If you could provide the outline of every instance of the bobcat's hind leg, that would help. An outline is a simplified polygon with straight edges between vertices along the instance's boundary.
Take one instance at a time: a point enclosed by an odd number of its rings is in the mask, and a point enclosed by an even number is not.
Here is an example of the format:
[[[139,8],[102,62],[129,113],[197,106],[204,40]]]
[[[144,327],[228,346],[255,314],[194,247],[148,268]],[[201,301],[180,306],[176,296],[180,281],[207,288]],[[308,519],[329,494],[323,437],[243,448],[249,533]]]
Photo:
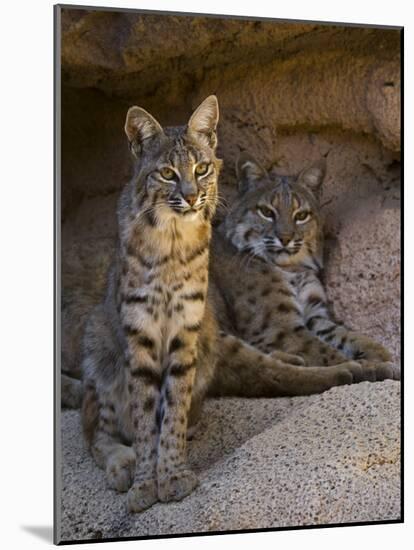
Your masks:
[[[80,408],[82,401],[82,384],[81,380],[68,375],[62,372],[61,377],[61,406],[63,407],[76,409]]]
[[[125,492],[131,487],[134,475],[136,459],[134,449],[122,443],[116,425],[115,406],[108,399],[103,403],[99,402],[96,390],[92,382],[88,382],[85,387],[84,397],[82,407],[82,418],[84,433],[92,454],[96,462],[105,471],[109,487],[120,492]]]
[[[343,361],[336,365],[328,366],[304,366],[290,365],[260,351],[236,336],[220,332],[219,359],[213,382],[210,388],[210,395],[218,396],[223,395],[233,395],[249,397],[270,397],[308,395],[325,391],[330,387],[364,381],[375,381],[382,380],[387,377],[387,371],[374,364],[370,369],[363,368],[357,361]]]
[[[305,360],[302,356],[296,355],[278,350],[275,350],[269,353],[269,354],[272,358],[291,365],[305,366],[306,365],[306,361]]]

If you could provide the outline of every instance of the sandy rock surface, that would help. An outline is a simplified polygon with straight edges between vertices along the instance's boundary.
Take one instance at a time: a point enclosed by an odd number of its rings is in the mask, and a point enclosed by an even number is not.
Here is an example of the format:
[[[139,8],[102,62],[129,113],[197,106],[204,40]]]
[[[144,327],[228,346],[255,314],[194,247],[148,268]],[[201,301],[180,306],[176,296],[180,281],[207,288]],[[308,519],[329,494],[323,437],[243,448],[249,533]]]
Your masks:
[[[107,488],[103,471],[97,467],[85,449],[81,435],[78,411],[67,411],[62,414],[62,520],[61,539],[65,540],[205,532],[210,531],[237,530],[364,521],[397,520],[400,516],[400,383],[393,380],[379,383],[363,383],[346,387],[334,388],[322,394],[304,398],[258,399],[213,399],[206,403],[204,416],[194,439],[189,442],[189,461],[200,478],[200,486],[180,503],[158,504],[138,515],[129,515],[126,510],[126,497]]]

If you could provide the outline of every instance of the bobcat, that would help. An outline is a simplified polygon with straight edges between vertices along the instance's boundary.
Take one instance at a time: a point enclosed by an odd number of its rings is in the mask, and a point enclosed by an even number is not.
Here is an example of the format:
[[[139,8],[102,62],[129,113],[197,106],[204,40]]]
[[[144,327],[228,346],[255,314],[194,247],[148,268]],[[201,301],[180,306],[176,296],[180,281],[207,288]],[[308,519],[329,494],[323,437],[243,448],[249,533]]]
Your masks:
[[[248,192],[238,200],[219,233],[210,283],[208,279],[211,221],[217,205],[217,183],[221,162],[215,155],[218,106],[216,96],[210,96],[198,107],[184,127],[164,128],[143,108],[133,107],[127,113],[125,129],[135,161],[135,175],[120,195],[118,210],[118,242],[104,300],[93,309],[86,324],[82,356],[84,388],[82,415],[84,432],[96,462],[105,469],[109,486],[119,491],[127,491],[127,505],[130,512],[142,511],[157,501],[180,500],[192,491],[198,481],[186,463],[186,438],[188,427],[196,424],[205,395],[231,395],[253,396],[303,395],[323,391],[335,385],[393,376],[388,363],[369,363],[365,368],[310,335],[304,325],[316,322],[312,309],[299,309],[309,293],[304,280],[298,295],[278,266],[261,255],[245,256],[243,241],[258,237],[254,215],[241,214],[254,198]],[[296,275],[312,272],[311,256],[296,243],[295,253],[305,266]],[[273,192],[274,186],[263,176],[263,191]],[[292,333],[282,339],[280,327]],[[312,301],[313,306],[322,312],[323,306]],[[300,346],[287,345],[292,341],[300,341]],[[320,227],[312,220],[307,227]],[[316,366],[302,366],[306,361]]]
[[[326,167],[324,158],[296,177],[276,176],[272,178],[249,154],[241,154],[236,165],[239,194],[217,231],[211,262],[211,279],[220,286],[227,308],[227,319],[232,325],[232,331],[255,348],[267,353],[277,350],[298,356],[308,365],[334,365],[350,359],[355,360],[365,369],[363,376],[370,380],[370,376],[399,377],[398,372],[393,370],[390,354],[383,346],[360,334],[349,330],[332,320],[327,309],[326,297],[319,275],[322,265],[323,233],[318,198]],[[235,281],[235,273],[242,274]]]

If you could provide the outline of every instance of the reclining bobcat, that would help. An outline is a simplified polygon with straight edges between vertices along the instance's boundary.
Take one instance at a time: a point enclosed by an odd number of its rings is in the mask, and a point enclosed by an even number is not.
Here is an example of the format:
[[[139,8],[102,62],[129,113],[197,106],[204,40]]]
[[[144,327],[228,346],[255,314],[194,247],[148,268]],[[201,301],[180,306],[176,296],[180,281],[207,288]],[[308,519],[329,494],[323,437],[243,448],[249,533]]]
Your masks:
[[[210,277],[220,286],[228,308],[228,316],[232,321],[232,330],[245,341],[264,352],[269,353],[275,349],[299,356],[309,365],[334,365],[350,359],[356,360],[364,369],[373,367],[378,376],[398,376],[391,364],[391,355],[383,346],[358,333],[350,331],[330,318],[326,303],[326,297],[319,275],[322,265],[323,233],[318,201],[319,192],[325,173],[325,161],[321,160],[302,172],[298,177],[270,176],[250,155],[241,154],[236,167],[238,178],[239,196],[232,204],[226,217],[218,228],[212,247]],[[364,370],[364,377],[369,378],[369,371]],[[242,274],[235,281],[235,273]]]
[[[299,184],[272,184],[251,160],[240,162],[242,194],[217,232],[210,282],[207,277],[212,220],[217,204],[217,180],[222,162],[215,157],[218,103],[212,95],[199,106],[185,127],[164,128],[144,110],[134,106],[128,111],[125,128],[136,163],[134,177],[121,194],[118,210],[118,243],[104,301],[93,310],[86,325],[83,350],[84,394],[82,412],[84,431],[97,463],[105,469],[110,487],[127,492],[128,510],[138,512],[158,501],[179,500],[192,491],[198,481],[186,464],[186,428],[197,421],[205,394],[259,396],[300,395],[323,391],[335,385],[393,377],[388,354],[382,347],[333,325],[327,318],[322,287],[315,276],[320,260],[321,233],[316,203],[311,191]],[[279,220],[283,220],[294,206],[295,234],[288,244],[285,229],[279,241],[271,235],[271,226],[279,232]],[[323,343],[321,338],[338,344],[344,354]],[[300,180],[312,181],[315,168]],[[359,362],[347,360],[347,356],[358,357]]]

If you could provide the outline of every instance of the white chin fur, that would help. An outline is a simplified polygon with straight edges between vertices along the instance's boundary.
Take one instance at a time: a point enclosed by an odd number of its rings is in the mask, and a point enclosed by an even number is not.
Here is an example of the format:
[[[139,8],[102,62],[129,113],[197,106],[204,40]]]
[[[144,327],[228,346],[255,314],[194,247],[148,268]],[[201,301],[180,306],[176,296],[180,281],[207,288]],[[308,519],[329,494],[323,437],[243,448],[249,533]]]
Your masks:
[[[188,213],[184,215],[180,215],[180,219],[181,219],[185,222],[189,222],[193,221],[198,217],[199,213],[199,211],[194,212]]]

